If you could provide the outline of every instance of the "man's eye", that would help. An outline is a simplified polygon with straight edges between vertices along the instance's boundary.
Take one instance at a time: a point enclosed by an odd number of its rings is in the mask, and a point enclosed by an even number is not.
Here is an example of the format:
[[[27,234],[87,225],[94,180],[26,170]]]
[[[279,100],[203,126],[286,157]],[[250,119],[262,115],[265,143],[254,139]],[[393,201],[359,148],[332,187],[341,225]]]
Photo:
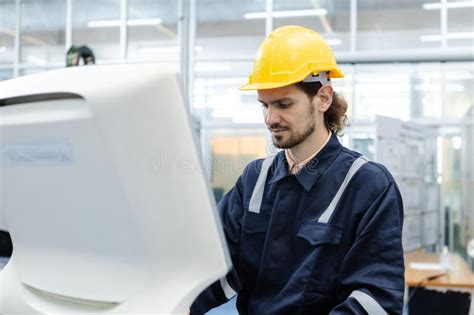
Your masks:
[[[268,109],[268,105],[266,104],[261,104],[261,107],[266,109],[267,107]]]
[[[283,108],[286,108],[292,105],[291,103],[280,103],[279,106]]]

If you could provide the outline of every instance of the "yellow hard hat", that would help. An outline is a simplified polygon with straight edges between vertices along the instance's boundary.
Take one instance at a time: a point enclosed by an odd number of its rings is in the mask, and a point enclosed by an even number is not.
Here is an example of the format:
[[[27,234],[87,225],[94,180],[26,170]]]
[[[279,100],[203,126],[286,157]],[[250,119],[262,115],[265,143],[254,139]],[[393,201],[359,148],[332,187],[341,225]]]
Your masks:
[[[327,78],[337,78],[344,77],[343,73],[337,66],[332,50],[320,35],[314,31],[303,27],[291,25],[281,27],[274,30],[269,35],[262,43],[259,48],[254,64],[252,73],[249,77],[248,83],[242,86],[239,90],[252,90],[269,89],[281,87],[289,85],[302,81],[311,75],[318,75],[318,73],[327,73]]]

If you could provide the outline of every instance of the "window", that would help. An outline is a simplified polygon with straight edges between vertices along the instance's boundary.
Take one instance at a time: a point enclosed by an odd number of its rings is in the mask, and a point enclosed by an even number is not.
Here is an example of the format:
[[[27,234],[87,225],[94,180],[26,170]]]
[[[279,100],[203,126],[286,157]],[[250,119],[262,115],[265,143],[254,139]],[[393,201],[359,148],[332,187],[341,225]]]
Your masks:
[[[260,43],[265,38],[265,18],[249,19],[245,18],[247,13],[260,12],[265,11],[266,4],[266,0],[230,0],[226,1],[216,0],[208,0],[204,1],[197,1],[196,51],[196,59],[219,59],[244,58],[253,59]]]
[[[9,64],[13,64],[14,58],[14,49],[15,27],[15,19],[16,15],[15,0],[10,0],[1,4],[0,13],[0,65]]]
[[[31,66],[38,67],[43,67],[52,64],[66,64],[66,55],[64,47],[65,43],[65,38],[64,33],[66,21],[65,15],[66,11],[66,2],[59,0],[46,0],[42,1],[21,1],[21,63]]]
[[[267,156],[267,139],[265,134],[266,130],[245,129],[236,132],[234,129],[214,129],[208,131],[211,156],[211,162],[210,166],[211,182],[215,192],[225,193],[233,187],[237,179],[249,162],[258,158],[263,158]]]
[[[9,79],[13,78],[13,69],[1,69],[0,72],[0,81]]]
[[[262,124],[263,128],[263,119],[261,107],[257,100],[257,96],[255,91],[245,92],[240,91],[237,89],[248,81],[245,75],[240,77],[231,77],[197,78],[194,84],[194,113],[200,117],[203,124],[212,123],[218,123],[230,125],[233,124]]]
[[[374,120],[375,115],[381,115],[408,120],[410,117],[410,83],[411,69],[410,65],[392,64],[384,65],[356,65],[355,68],[355,120],[360,121]]]
[[[334,51],[346,51],[350,50],[350,1],[344,0],[305,1],[300,1],[294,2],[282,0],[275,0],[273,9],[274,15],[273,24],[275,28],[286,25],[300,25],[314,30],[321,34]]]
[[[104,60],[111,60],[120,58],[120,11],[120,1],[110,0],[100,1],[83,0],[74,2],[73,15],[74,26],[73,29],[73,37],[72,41],[74,45],[86,45],[93,51],[97,61],[100,62]]]
[[[450,118],[461,119],[466,115],[468,110],[474,103],[474,65],[471,63],[444,63],[445,86],[446,100],[445,117]]]
[[[457,47],[472,48],[474,44],[474,7],[472,1],[470,7],[456,7],[456,4],[466,4],[467,0],[449,0],[447,5],[448,9],[447,18],[448,21],[447,44],[448,47]]]
[[[357,50],[366,50],[398,49],[413,48],[433,48],[440,47],[440,42],[429,40],[431,35],[440,35],[440,14],[439,10],[428,10],[424,9],[423,4],[430,1],[422,0],[377,1],[369,0],[358,0],[358,9]]]
[[[128,23],[128,49],[127,58],[131,60],[141,60],[139,61],[151,60],[170,61],[179,62],[180,52],[178,44],[177,18],[178,14],[178,1],[129,0]]]

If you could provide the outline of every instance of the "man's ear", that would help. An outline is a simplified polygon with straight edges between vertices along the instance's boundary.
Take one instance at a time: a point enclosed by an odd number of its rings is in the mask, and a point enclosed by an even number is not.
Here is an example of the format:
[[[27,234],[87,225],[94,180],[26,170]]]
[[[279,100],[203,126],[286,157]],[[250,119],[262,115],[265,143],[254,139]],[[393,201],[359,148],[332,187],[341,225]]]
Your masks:
[[[318,107],[319,111],[324,112],[326,112],[330,106],[332,102],[333,94],[333,89],[331,85],[323,85],[319,90],[316,96],[320,101]]]

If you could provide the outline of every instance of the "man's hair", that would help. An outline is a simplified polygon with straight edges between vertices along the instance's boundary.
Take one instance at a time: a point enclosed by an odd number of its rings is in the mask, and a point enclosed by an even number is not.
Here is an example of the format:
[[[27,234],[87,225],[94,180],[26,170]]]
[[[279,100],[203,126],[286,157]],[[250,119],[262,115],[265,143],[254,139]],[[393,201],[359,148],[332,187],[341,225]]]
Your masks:
[[[328,109],[324,114],[324,119],[325,127],[333,132],[337,135],[341,137],[343,128],[348,125],[348,118],[346,114],[348,107],[348,105],[343,96],[333,92],[333,96],[331,105]],[[321,82],[299,82],[294,85],[301,90],[311,99],[314,97],[322,86]]]

